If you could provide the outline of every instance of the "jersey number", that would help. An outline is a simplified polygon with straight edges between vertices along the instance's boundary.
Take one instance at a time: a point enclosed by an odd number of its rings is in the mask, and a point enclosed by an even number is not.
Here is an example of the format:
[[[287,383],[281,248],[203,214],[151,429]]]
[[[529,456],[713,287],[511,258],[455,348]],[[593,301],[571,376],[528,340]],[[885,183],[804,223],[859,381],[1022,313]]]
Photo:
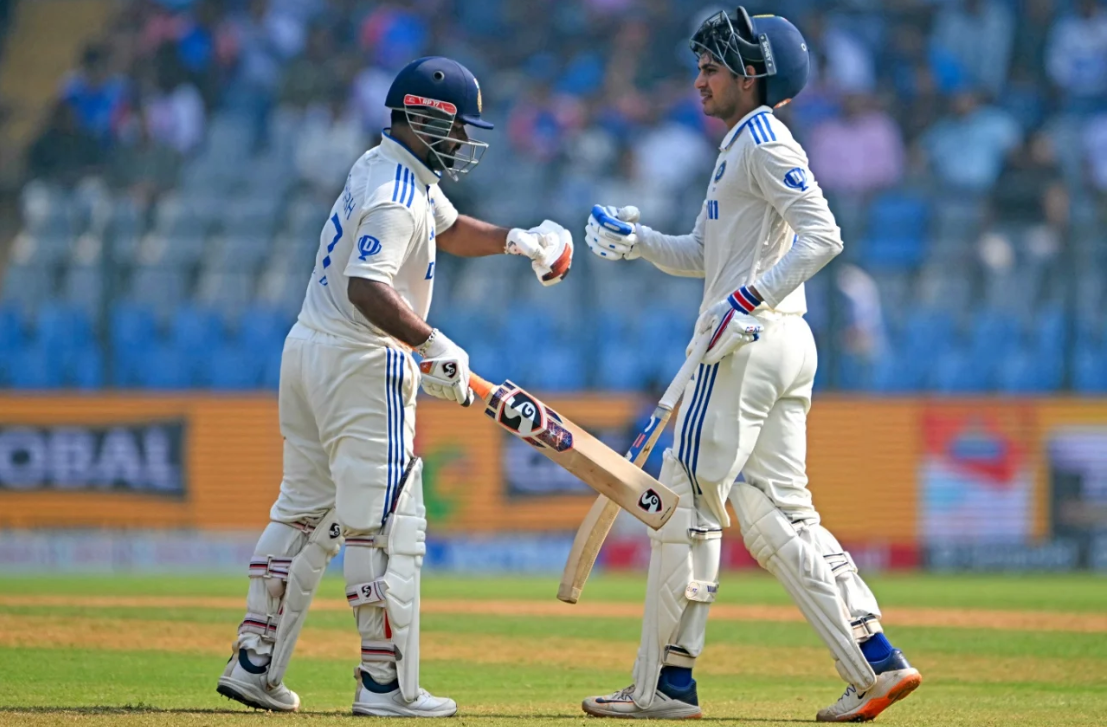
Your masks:
[[[322,262],[324,270],[330,266],[331,262],[330,254],[341,239],[343,232],[340,222],[339,216],[336,212],[330,220],[336,228],[336,232],[331,242],[327,248],[327,253]],[[325,274],[319,281],[322,285],[327,286],[327,278]]]

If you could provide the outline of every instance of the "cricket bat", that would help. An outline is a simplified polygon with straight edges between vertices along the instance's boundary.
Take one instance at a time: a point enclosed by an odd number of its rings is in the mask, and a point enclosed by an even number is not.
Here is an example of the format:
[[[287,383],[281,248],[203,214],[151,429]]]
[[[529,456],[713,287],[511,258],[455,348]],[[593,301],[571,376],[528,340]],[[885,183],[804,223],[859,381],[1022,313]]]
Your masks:
[[[470,389],[485,402],[485,413],[504,429],[519,437],[602,495],[616,510],[621,507],[653,529],[658,529],[673,515],[679,498],[674,492],[621,456],[583,429],[557,413],[534,396],[510,381],[496,386],[471,372]]]
[[[558,588],[557,599],[573,605],[578,602],[585,584],[594,566],[600,550],[618,514],[619,505],[601,494],[595,502],[577,532]],[[709,333],[700,336],[694,343],[693,348],[685,362],[663,395],[645,427],[636,438],[624,457],[633,467],[641,468],[648,459],[660,435],[664,430],[676,404],[693,375],[709,345],[711,337]]]

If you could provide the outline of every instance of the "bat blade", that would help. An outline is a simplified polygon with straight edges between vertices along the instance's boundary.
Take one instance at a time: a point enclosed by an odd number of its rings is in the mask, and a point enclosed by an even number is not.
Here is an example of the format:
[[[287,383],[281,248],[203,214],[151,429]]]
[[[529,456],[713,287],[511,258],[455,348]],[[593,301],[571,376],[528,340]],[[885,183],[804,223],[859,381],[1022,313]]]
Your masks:
[[[660,528],[672,515],[679,499],[676,494],[573,422],[563,417],[525,390],[509,381],[497,387],[472,374],[471,387],[485,402],[485,413],[504,429],[519,437],[602,495],[653,529]]]
[[[576,533],[559,585],[557,597],[563,602],[574,604],[578,602],[585,584],[593,568],[603,544],[607,537],[618,514],[618,506],[601,495],[595,502]],[[632,444],[625,458],[638,468],[644,465],[671,416],[677,400],[691,379],[710,342],[710,335],[701,335],[694,343],[688,357],[662,397],[649,422]]]

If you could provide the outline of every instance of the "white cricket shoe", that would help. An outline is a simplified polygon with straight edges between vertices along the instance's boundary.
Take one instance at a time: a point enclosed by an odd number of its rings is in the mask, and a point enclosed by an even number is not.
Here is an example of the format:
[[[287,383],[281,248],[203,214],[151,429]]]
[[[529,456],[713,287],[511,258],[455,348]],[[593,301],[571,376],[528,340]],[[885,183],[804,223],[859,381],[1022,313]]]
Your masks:
[[[409,703],[403,697],[398,687],[384,693],[375,692],[367,688],[363,678],[369,678],[358,666],[354,674],[357,684],[353,706],[353,715],[388,717],[450,717],[456,714],[457,710],[456,702],[449,698],[435,697],[424,689],[420,688],[417,698]]]
[[[609,695],[586,698],[582,703],[582,710],[588,714],[599,717],[654,719],[697,719],[703,716],[699,705],[672,698],[657,690],[650,707],[643,709],[634,702],[632,696],[636,688],[632,685]]]
[[[257,667],[248,660],[245,651],[236,648],[223,673],[218,681],[217,692],[225,697],[257,709],[284,712],[295,712],[299,710],[300,700],[297,694],[281,684],[270,688],[266,680],[267,667]]]
[[[895,649],[891,655],[881,663],[882,667],[878,672],[876,683],[866,691],[860,692],[852,685],[848,686],[841,698],[834,704],[819,711],[816,718],[820,722],[861,722],[873,720],[882,712],[894,703],[906,697],[922,684],[921,674],[907,662],[899,650]]]

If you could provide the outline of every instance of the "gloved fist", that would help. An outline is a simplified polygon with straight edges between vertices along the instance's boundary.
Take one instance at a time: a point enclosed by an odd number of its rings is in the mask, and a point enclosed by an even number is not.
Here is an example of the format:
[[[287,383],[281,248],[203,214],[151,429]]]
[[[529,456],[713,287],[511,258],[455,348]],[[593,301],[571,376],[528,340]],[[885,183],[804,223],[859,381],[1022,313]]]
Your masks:
[[[708,330],[712,331],[712,339],[702,361],[706,364],[711,365],[717,363],[727,356],[732,354],[742,346],[758,340],[763,330],[763,323],[750,313],[762,302],[744,287],[736,291],[725,299],[705,310],[698,319],[696,325],[697,334]]]
[[[546,220],[540,225],[525,231],[517,227],[508,232],[505,253],[522,255],[531,259],[533,269],[539,281],[545,286],[550,286],[561,282],[569,273],[574,249],[571,234],[568,230],[553,221]]]
[[[468,354],[438,330],[434,329],[427,341],[415,350],[424,358],[419,367],[422,374],[421,381],[422,389],[432,396],[468,406],[472,403],[472,393],[469,387],[470,370]]]
[[[586,242],[594,254],[606,259],[637,259],[641,254],[636,248],[638,237],[636,233],[636,224],[640,216],[638,208],[631,206],[616,208],[608,206],[594,205],[586,226],[585,235]]]

